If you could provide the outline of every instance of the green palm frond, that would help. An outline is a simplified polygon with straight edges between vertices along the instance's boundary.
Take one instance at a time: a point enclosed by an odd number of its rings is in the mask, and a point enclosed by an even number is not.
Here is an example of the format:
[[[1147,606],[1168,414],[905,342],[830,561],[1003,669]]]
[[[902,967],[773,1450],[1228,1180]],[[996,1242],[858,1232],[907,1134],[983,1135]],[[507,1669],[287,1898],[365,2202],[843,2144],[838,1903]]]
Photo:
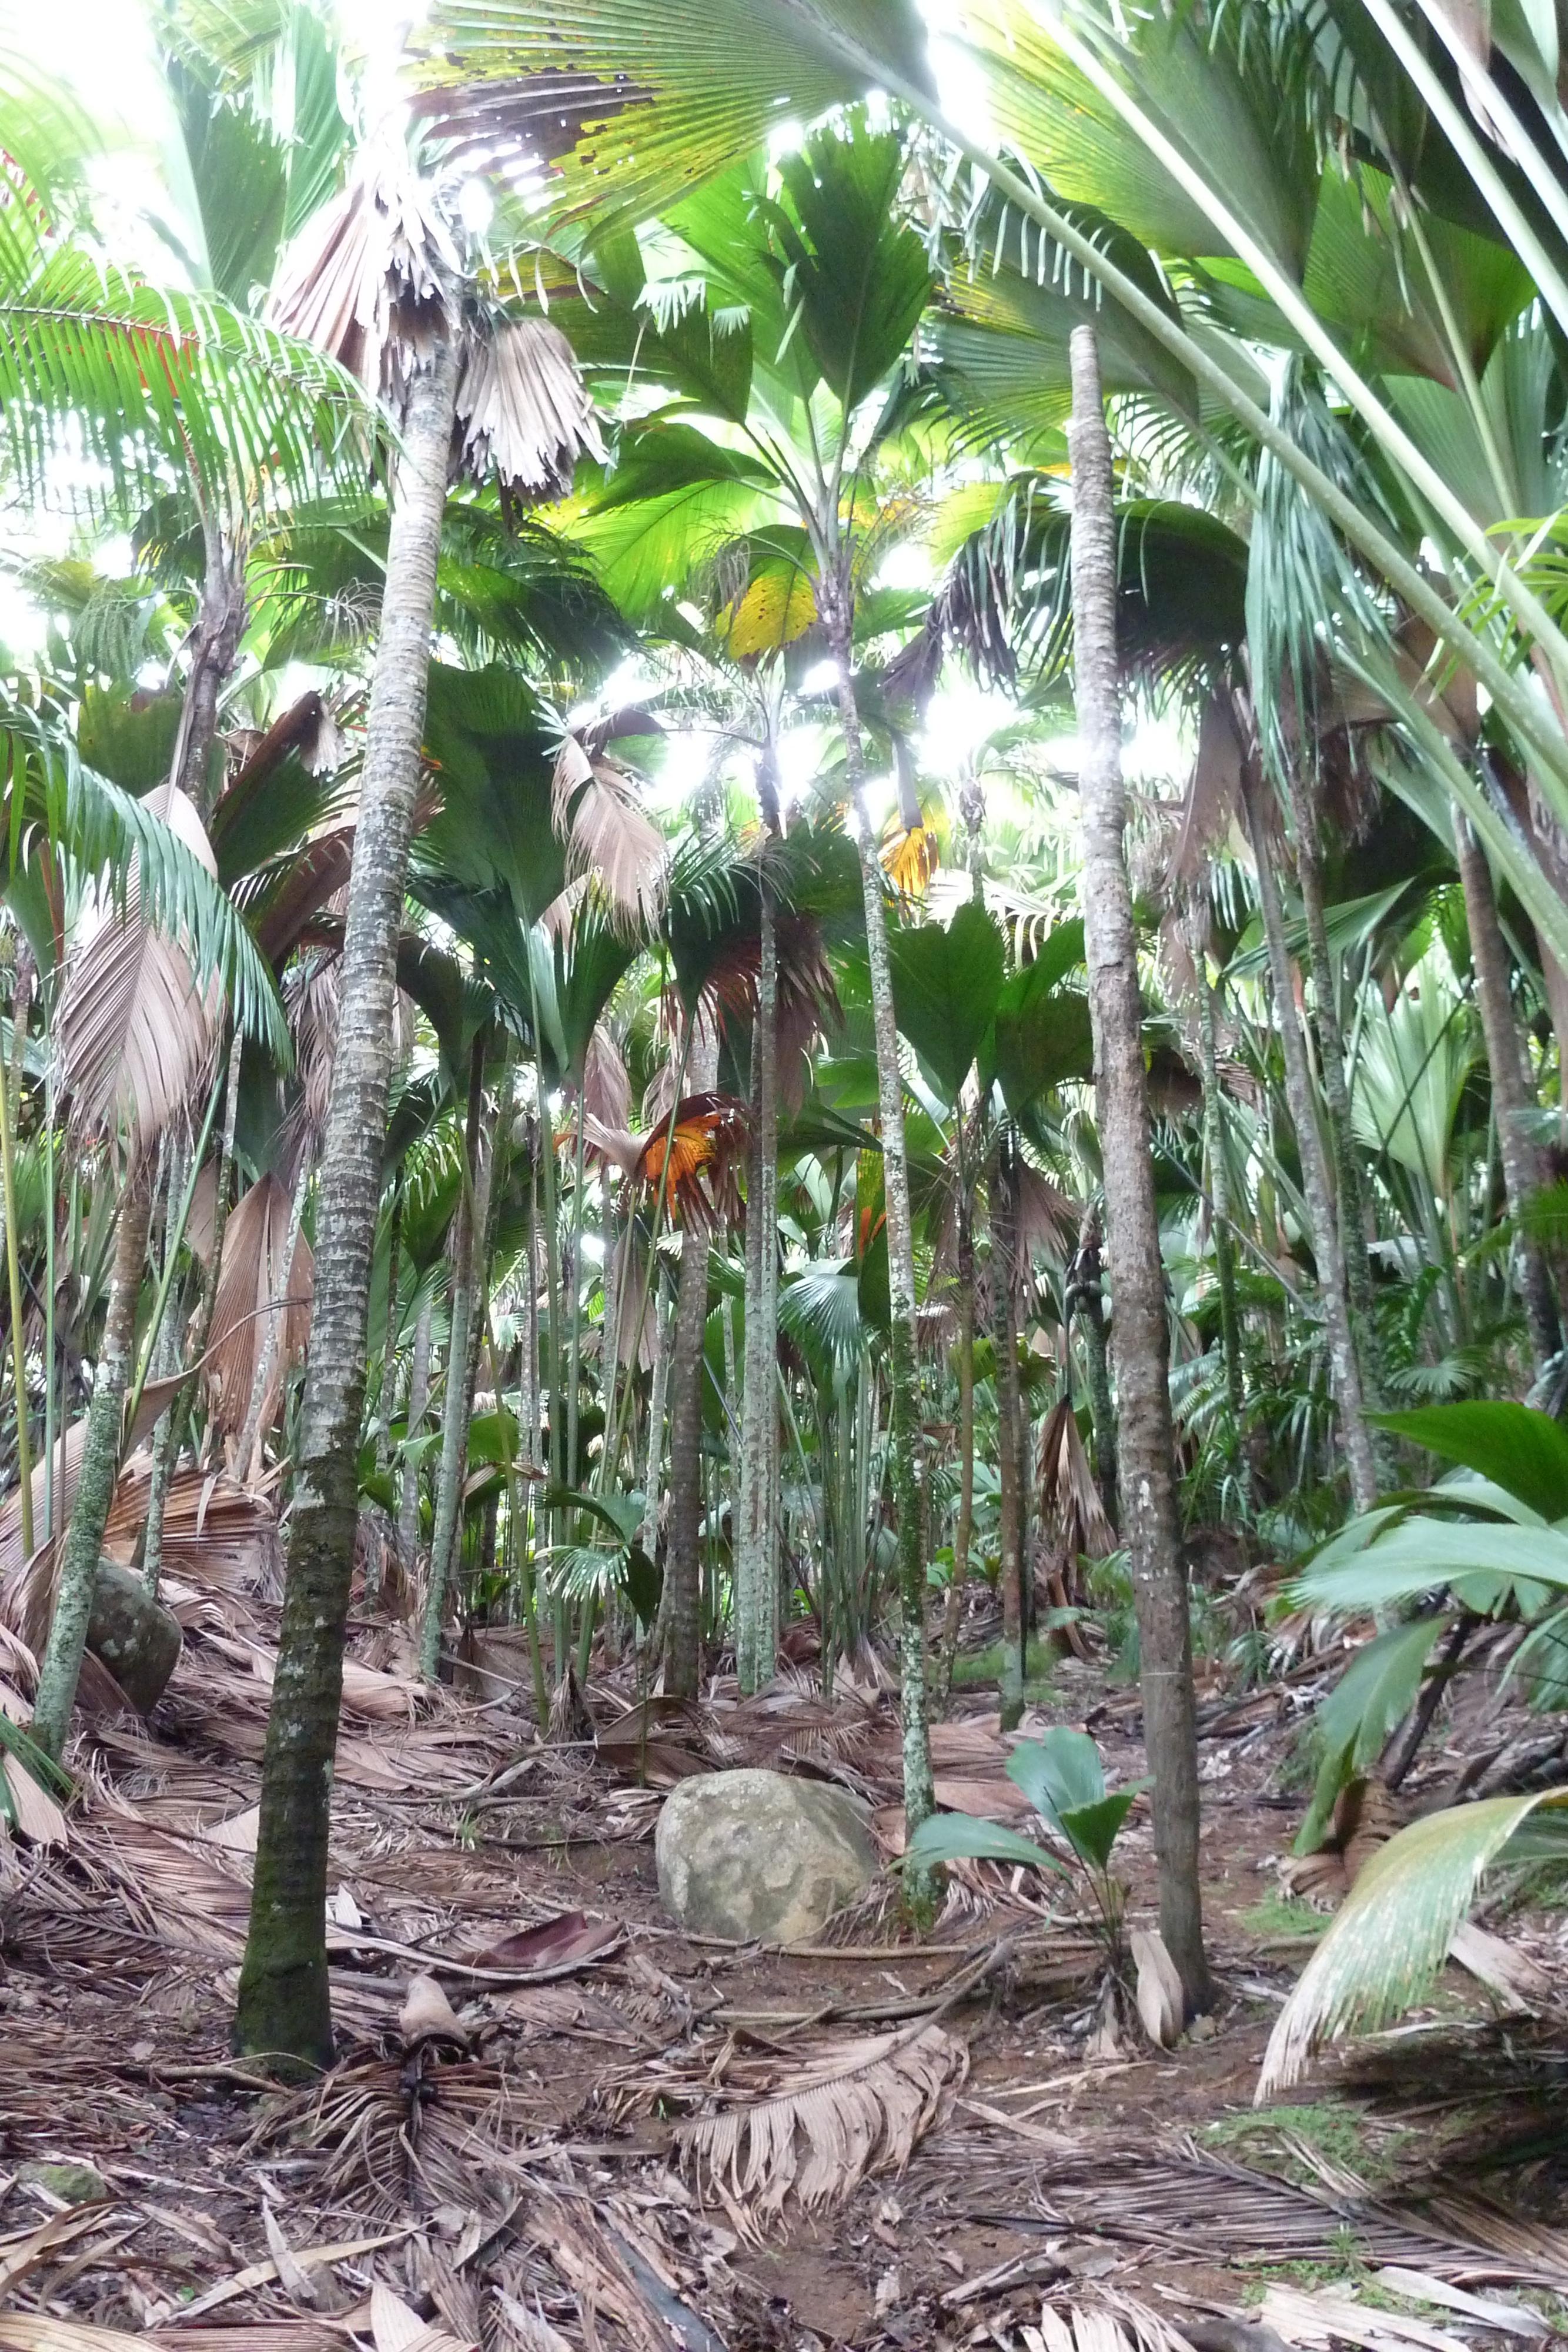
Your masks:
[[[133,870],[141,913],[153,929],[183,941],[198,986],[216,977],[225,992],[236,1024],[287,1068],[292,1060],[287,1028],[268,967],[239,912],[201,861],[162,816],[83,763],[63,725],[56,724],[49,709],[33,709],[13,700],[0,716],[0,753],[6,779],[7,888],[26,895],[38,831],[69,857],[82,876],[95,877],[121,904]],[[46,967],[52,959],[52,940],[33,940]]]
[[[924,26],[908,0],[584,0],[565,13],[550,0],[438,0],[414,45],[430,93],[424,103],[435,131],[475,163],[507,147],[530,158],[545,173],[547,223],[593,217],[596,227],[643,220],[752,151],[786,116],[805,122],[878,85],[890,59],[904,80],[926,84]]]
[[[779,1287],[779,1326],[815,1362],[825,1366],[833,1376],[840,1376],[855,1363],[868,1344],[871,1334],[861,1309],[855,1261],[819,1260],[788,1278]]]
[[[1484,1801],[1427,1815],[1401,1832],[1370,1857],[1277,2021],[1267,2049],[1255,2098],[1258,2105],[1301,2079],[1314,2051],[1352,2031],[1375,2031],[1398,2016],[1428,1989],[1487,1870],[1501,1857],[1534,1811],[1568,1806],[1568,1794],[1540,1791]],[[1567,1820],[1552,1822],[1557,1852],[1568,1849]]]
[[[75,478],[71,490],[89,508],[166,479],[169,467],[194,476],[204,494],[225,511],[238,498],[263,509],[329,479],[352,479],[364,472],[368,413],[361,390],[345,372],[309,345],[281,334],[215,299],[157,290],[76,247],[44,254],[26,274],[0,268],[0,439],[14,471],[35,495],[64,488],[55,464],[64,451],[79,451],[93,462],[98,479]]]

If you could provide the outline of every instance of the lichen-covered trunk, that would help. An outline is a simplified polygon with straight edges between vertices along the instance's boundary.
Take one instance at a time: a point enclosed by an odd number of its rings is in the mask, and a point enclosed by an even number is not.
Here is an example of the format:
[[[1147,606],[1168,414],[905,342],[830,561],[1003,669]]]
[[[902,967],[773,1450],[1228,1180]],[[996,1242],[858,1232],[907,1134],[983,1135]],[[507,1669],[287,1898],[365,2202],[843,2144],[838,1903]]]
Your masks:
[[[1542,1181],[1541,1162],[1526,1125],[1533,1097],[1510,991],[1510,960],[1498,915],[1495,894],[1486,856],[1468,822],[1457,814],[1454,822],[1457,858],[1463,892],[1509,1210],[1517,1229],[1521,1282],[1533,1363],[1538,1375],[1562,1345],[1559,1306],[1552,1276],[1542,1250],[1527,1230],[1526,1211]]]
[[[1014,1294],[1017,1245],[1016,1202],[1006,1138],[1000,1138],[993,1165],[990,1204],[992,1323],[996,1359],[999,1506],[999,1580],[1003,1625],[999,1707],[1001,1729],[1014,1729],[1022,1716],[1025,1627],[1023,1606],[1023,1515],[1019,1444],[1019,1389]]]
[[[1221,1345],[1228,1405],[1233,1424],[1239,1433],[1244,1406],[1240,1330],[1224,1131],[1224,1117],[1218,1071],[1213,995],[1199,950],[1197,960],[1197,995],[1210,1219],[1220,1311]]]
[[[779,1412],[777,1388],[778,1327],[777,1153],[778,1106],[777,1030],[778,965],[775,924],[765,887],[762,901],[758,1000],[755,1035],[754,1130],[747,1204],[747,1290],[741,1413],[740,1507],[735,1578],[737,1663],[741,1692],[748,1696],[771,1680],[775,1672],[779,1625],[778,1553]]]
[[[152,1202],[152,1171],[143,1160],[130,1170],[120,1201],[113,1267],[103,1336],[70,1520],[63,1542],[53,1616],[39,1674],[33,1725],[34,1735],[49,1755],[58,1760],[65,1747],[91,1610],[104,1531],[119,1467],[123,1408],[134,1346],[136,1310],[142,1278]]]
[[[1082,887],[1119,1408],[1118,1444],[1124,1540],[1129,1554],[1139,1633],[1145,1741],[1151,1773],[1162,1936],[1182,1980],[1189,2010],[1204,2007],[1209,1997],[1198,1875],[1199,1805],[1187,1590],[1181,1549],[1168,1377],[1168,1334],[1144,1057],[1136,939],[1126,863],[1115,614],[1117,556],[1111,462],[1094,332],[1082,326],[1071,334],[1071,562],[1075,685],[1084,856]]]
[[[1326,931],[1316,785],[1312,776],[1302,776],[1292,786],[1291,799],[1297,820],[1297,864],[1305,917],[1324,1104],[1334,1160],[1338,1231],[1345,1271],[1347,1299],[1364,1405],[1374,1409],[1382,1399],[1381,1359],[1375,1325],[1372,1268],[1366,1233],[1366,1203],[1360,1156],[1355,1145],[1336,989],[1336,975]]]
[[[878,1079],[878,1098],[884,1182],[890,1289],[889,1412],[892,1483],[895,1510],[901,1634],[903,1780],[906,1827],[911,1833],[935,1809],[927,1713],[928,1686],[925,1633],[925,1577],[920,1499],[921,1402],[916,1337],[913,1235],[901,1072],[881,866],[875,836],[865,804],[862,742],[852,669],[852,601],[845,562],[842,576],[820,583],[837,674],[837,693],[860,857]],[[927,1899],[929,1889],[906,1873],[906,1884],[917,1907]]]
[[[473,1044],[466,1115],[464,1176],[452,1233],[450,1331],[446,1367],[442,1443],[421,1650],[421,1679],[430,1684],[438,1678],[441,1625],[449,1566],[460,1517],[466,1467],[469,1343],[474,1307],[476,1231],[480,1216],[479,1198],[484,1050],[482,1032]]]
[[[1378,1483],[1351,1321],[1346,1283],[1326,1159],[1313,1104],[1312,1083],[1293,986],[1281,900],[1266,819],[1260,799],[1263,787],[1252,763],[1243,761],[1241,794],[1255,860],[1284,1073],[1287,1105],[1295,1129],[1334,1386],[1353,1494],[1357,1510],[1370,1509],[1377,1499]]]
[[[355,1540],[370,1272],[381,1191],[388,1091],[394,1045],[397,940],[421,762],[435,580],[458,373],[455,342],[443,336],[411,391],[397,469],[380,633],[369,710],[341,967],[341,1008],[319,1181],[311,1341],[302,1410],[277,1667],[264,1757],[250,1923],[234,2028],[237,2050],[314,2066],[330,2064],[333,2046],[324,1925],[330,1796]]]
[[[684,1224],[670,1372],[670,1496],[664,1588],[665,1686],[673,1695],[689,1698],[696,1696],[701,1668],[702,1388],[705,1371],[704,1343],[708,1283],[708,1237],[705,1226],[688,1217]],[[692,1038],[687,1064],[691,1089],[699,1093],[712,1088],[716,1074],[716,1038],[706,1026],[697,1026]]]

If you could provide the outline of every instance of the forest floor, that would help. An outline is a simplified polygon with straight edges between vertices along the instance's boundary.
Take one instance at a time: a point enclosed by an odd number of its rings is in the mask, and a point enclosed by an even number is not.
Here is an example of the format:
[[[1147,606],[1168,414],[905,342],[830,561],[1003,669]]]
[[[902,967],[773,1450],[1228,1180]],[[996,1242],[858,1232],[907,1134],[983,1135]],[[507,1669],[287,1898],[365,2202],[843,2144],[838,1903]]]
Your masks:
[[[1301,1727],[1341,1658],[1301,1656],[1277,1679],[1241,1690],[1207,1668],[1201,1700],[1204,1895],[1217,2007],[1175,2050],[1101,2031],[1100,1952],[1088,1925],[990,1865],[965,1865],[930,1936],[906,1933],[887,1886],[807,1949],[720,1947],[679,1933],[661,1911],[651,1835],[663,1791],[684,1771],[748,1761],[835,1777],[870,1798],[883,1848],[898,1844],[896,1696],[868,1664],[825,1705],[804,1666],[746,1706],[721,1678],[698,1707],[630,1714],[630,1670],[590,1679],[593,1740],[538,1745],[501,1643],[433,1700],[415,1690],[402,1631],[361,1622],[354,1634],[333,1818],[332,1977],[341,2062],[322,2082],[281,2091],[228,2051],[277,1615],[235,1577],[223,1591],[174,1585],[186,1653],[152,1724],[100,1717],[77,1743],[78,1803],[0,1850],[0,2352],[716,2352],[716,2347],[990,2346],[1029,2352],[1241,2352],[1236,2321],[1262,2318],[1246,2343],[1431,2352],[1556,2330],[1568,2300],[1567,2015],[1552,1994],[1508,2015],[1457,1970],[1402,2028],[1320,2062],[1309,2084],[1267,2111],[1251,2107],[1263,2044],[1316,1928],[1277,1878],[1301,1813]],[[1117,1780],[1142,1772],[1137,1696],[1092,1657],[1061,1659],[1034,1692],[1030,1721],[1087,1725]],[[994,1689],[956,1690],[935,1748],[944,1801],[1006,1812]],[[1479,1677],[1471,1704],[1439,1716],[1411,1792],[1418,1804],[1508,1729]],[[1560,1986],[1568,1952],[1568,1914],[1536,1901],[1491,1922]],[[1141,1803],[1119,1850],[1134,1921],[1153,1919],[1152,1835]]]

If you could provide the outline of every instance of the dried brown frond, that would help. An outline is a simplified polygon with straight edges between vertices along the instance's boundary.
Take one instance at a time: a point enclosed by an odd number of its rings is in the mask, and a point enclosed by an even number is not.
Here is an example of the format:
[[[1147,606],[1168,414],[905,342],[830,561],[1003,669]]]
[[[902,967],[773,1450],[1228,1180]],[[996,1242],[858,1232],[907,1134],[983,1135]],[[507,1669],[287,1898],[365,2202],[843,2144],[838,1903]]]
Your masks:
[[[321,910],[347,886],[351,865],[354,836],[353,824],[342,824],[319,835],[301,847],[294,856],[286,877],[269,898],[256,926],[257,945],[276,968],[279,968],[306,937]]]
[[[591,874],[614,917],[626,926],[651,930],[658,921],[667,885],[667,852],[664,839],[639,804],[632,773],[606,753],[591,758],[575,734],[563,737],[552,781],[552,819],[557,835],[567,844],[569,869],[574,876]]]
[[[624,1130],[630,1112],[630,1078],[619,1049],[601,1022],[598,1023],[591,1034],[585,1055],[583,1097],[585,1111],[609,1129]]]
[[[294,1044],[296,1073],[299,1090],[284,1121],[286,1181],[291,1181],[303,1158],[317,1159],[327,1128],[341,998],[341,958],[336,951],[298,961],[291,969],[284,989],[285,1012]]]
[[[262,1412],[262,1433],[270,1429],[279,1405],[287,1362],[308,1344],[313,1259],[302,1233],[297,1238],[292,1265],[286,1271],[282,1263],[291,1220],[291,1195],[277,1175],[268,1171],[242,1196],[225,1224],[206,1370],[214,1422],[225,1433],[236,1433],[245,1423],[257,1369],[268,1342],[269,1307],[287,1297],[290,1303],[280,1310],[281,1333]]]
[[[199,992],[184,949],[152,928],[142,916],[134,865],[120,910],[103,894],[89,899],[73,932],[56,1021],[56,1044],[73,1129],[79,1137],[123,1133],[137,1154],[144,1151],[211,1076],[223,992],[216,976]],[[166,782],[146,803],[215,877],[216,864],[196,809],[183,793]]]
[[[936,2025],[915,2032],[842,2040],[792,2051],[788,2058],[737,2059],[726,2067],[717,2093],[718,2112],[681,2126],[678,2137],[684,2160],[705,2180],[759,2224],[777,2219],[792,2193],[806,2211],[841,2204],[871,2171],[903,2168],[917,2141],[935,2119],[945,2087],[963,2080],[967,2071],[967,2047]]]
[[[465,461],[476,477],[496,476],[507,494],[530,503],[555,500],[570,494],[579,457],[588,455],[603,463],[606,453],[571,346],[559,330],[541,318],[506,323],[492,333],[473,332],[468,336],[456,406]]]
[[[402,405],[413,371],[451,324],[450,287],[458,275],[458,256],[394,125],[389,124],[368,140],[354,160],[345,188],[320,207],[280,257],[267,313],[270,322],[327,351],[360,379],[369,393]]]
[[[1040,1513],[1055,1548],[1071,1560],[1081,1553],[1102,1559],[1115,1549],[1115,1537],[1080,1435],[1071,1397],[1061,1398],[1042,1423],[1035,1453]]]

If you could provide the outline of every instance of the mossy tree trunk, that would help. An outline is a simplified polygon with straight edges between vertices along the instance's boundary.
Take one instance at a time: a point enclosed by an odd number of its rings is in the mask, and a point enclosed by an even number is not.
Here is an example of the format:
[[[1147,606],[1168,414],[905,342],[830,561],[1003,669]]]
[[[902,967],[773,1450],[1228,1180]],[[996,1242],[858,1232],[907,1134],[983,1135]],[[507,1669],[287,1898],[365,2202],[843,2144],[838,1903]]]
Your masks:
[[[449,1343],[446,1364],[442,1444],[421,1650],[421,1677],[428,1684],[438,1678],[441,1625],[450,1561],[460,1524],[466,1465],[469,1341],[475,1309],[476,1232],[480,1221],[479,1186],[484,1100],[484,1031],[472,1043],[463,1176],[452,1232]]]
[[[302,1409],[277,1668],[264,1758],[251,1915],[234,2033],[237,2050],[317,2067],[330,2063],[333,2047],[325,1937],[325,1903],[332,1769],[341,1697],[343,1650],[354,1556],[371,1265],[381,1193],[388,1092],[394,1049],[396,947],[421,761],[435,583],[459,367],[455,341],[441,336],[411,390],[398,465],[344,937],[340,1031],[321,1160],[311,1342]]]
[[[1195,952],[1210,1221],[1220,1313],[1221,1345],[1228,1408],[1239,1437],[1244,1406],[1240,1327],[1237,1296],[1234,1239],[1231,1230],[1228,1164],[1225,1147],[1224,1113],[1218,1072],[1214,998],[1205,966],[1204,952],[1200,945]]]
[[[1123,1534],[1129,1554],[1139,1631],[1145,1740],[1151,1774],[1162,1936],[1182,1980],[1189,2011],[1210,1999],[1198,1877],[1199,1805],[1186,1578],[1181,1550],[1168,1375],[1168,1336],[1144,1057],[1136,939],[1125,855],[1115,607],[1117,556],[1111,458],[1094,331],[1080,326],[1071,335],[1071,561],[1075,679],[1082,813],[1085,937],[1112,1282]]]
[[[1334,1160],[1338,1231],[1344,1266],[1347,1298],[1364,1404],[1373,1409],[1381,1402],[1382,1380],[1361,1160],[1354,1140],[1334,962],[1328,940],[1323,898],[1322,857],[1316,782],[1310,774],[1297,777],[1291,793],[1297,830],[1297,869],[1303,900],[1324,1106]]]

